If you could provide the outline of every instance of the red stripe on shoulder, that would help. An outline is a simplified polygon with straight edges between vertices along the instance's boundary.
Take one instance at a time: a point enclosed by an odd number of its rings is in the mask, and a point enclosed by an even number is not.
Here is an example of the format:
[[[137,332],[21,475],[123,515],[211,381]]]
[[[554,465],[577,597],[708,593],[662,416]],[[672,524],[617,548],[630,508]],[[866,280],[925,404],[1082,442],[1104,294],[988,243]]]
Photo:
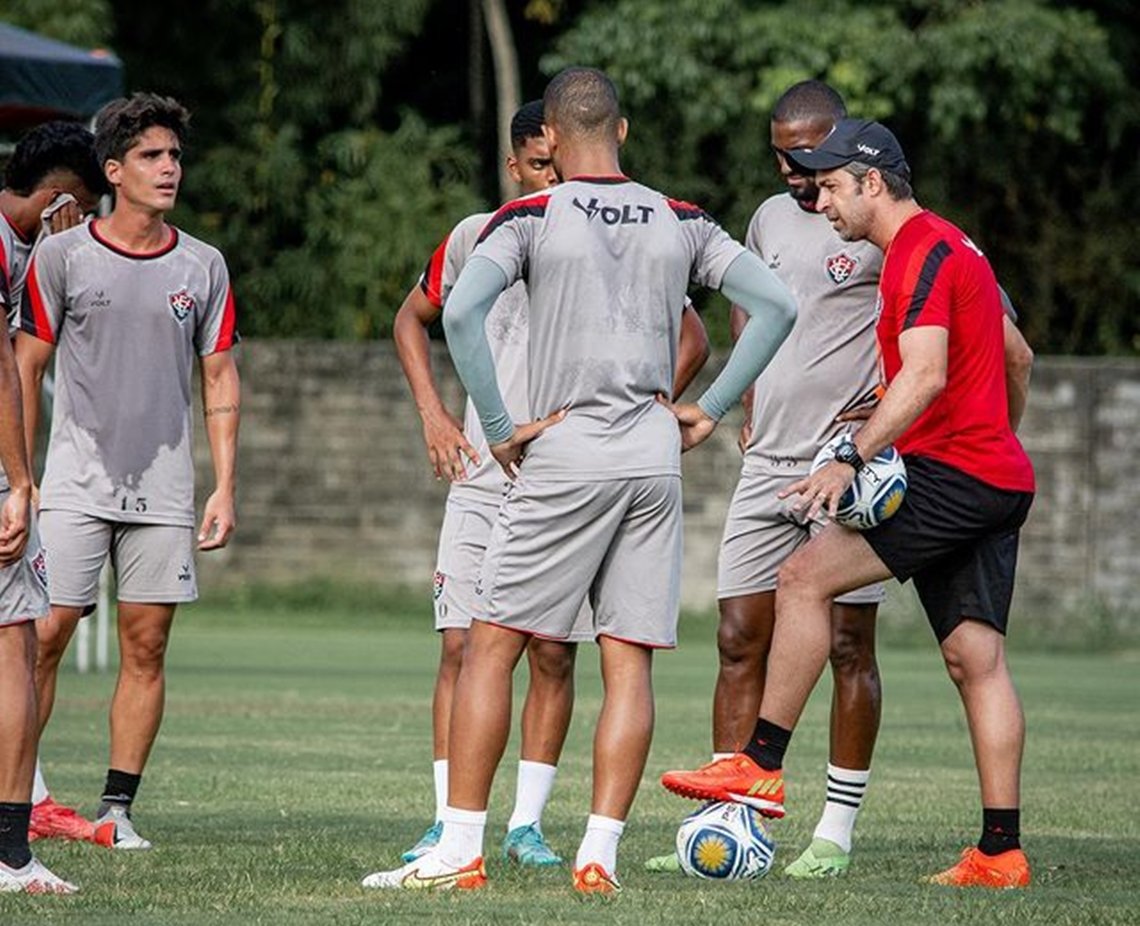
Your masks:
[[[33,335],[39,339],[48,343],[54,344],[55,340],[41,294],[36,271],[36,263],[34,258],[28,271],[25,289],[26,298],[22,301],[20,327],[22,331]]]
[[[222,320],[214,351],[219,352],[231,349],[236,341],[236,308],[232,286],[227,286],[227,291]]]
[[[476,242],[478,244],[485,240],[493,231],[508,221],[529,216],[540,218],[544,216],[550,196],[548,195],[531,196],[509,202],[502,206],[492,217],[480,233]]]
[[[666,198],[669,205],[674,212],[678,219],[683,221],[703,218],[711,221],[711,217],[702,209],[698,206],[684,201]]]
[[[442,309],[442,278],[446,255],[447,246],[451,237],[449,233],[434,251],[426,266],[422,277],[421,288],[431,305],[437,309]]]

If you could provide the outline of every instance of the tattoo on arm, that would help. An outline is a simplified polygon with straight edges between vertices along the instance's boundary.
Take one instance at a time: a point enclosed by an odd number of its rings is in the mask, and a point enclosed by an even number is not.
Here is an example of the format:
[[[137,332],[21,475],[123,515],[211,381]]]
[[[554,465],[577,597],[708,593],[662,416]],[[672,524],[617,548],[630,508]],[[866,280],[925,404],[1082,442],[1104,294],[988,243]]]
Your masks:
[[[233,414],[238,412],[239,407],[236,403],[231,405],[226,405],[210,407],[206,409],[204,415],[207,417],[224,414]]]

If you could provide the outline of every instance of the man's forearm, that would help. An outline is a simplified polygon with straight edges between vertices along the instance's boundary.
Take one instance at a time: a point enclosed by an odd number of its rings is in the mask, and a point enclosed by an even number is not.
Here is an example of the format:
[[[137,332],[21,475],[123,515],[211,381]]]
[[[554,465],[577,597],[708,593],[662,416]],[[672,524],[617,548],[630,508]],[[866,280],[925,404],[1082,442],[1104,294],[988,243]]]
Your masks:
[[[709,343],[707,333],[698,313],[688,304],[682,314],[677,366],[673,387],[672,397],[675,401],[682,395],[702,368],[709,357]]]
[[[393,328],[393,333],[397,354],[416,406],[422,418],[437,416],[446,412],[432,371],[430,341],[426,325],[409,305],[418,293],[418,287],[408,298],[397,314]]]
[[[507,280],[502,270],[490,260],[475,255],[467,263],[450,295],[444,323],[450,353],[458,375],[477,410],[488,443],[492,445],[508,440],[513,433],[514,428],[498,386],[493,359],[485,329],[486,318],[499,295],[506,288]]]
[[[868,460],[903,435],[942,391],[944,384],[924,370],[916,368],[908,369],[905,363],[886,391],[875,410],[855,435],[853,439],[862,458]]]
[[[240,416],[240,381],[235,364],[231,362],[213,375],[203,375],[203,399],[205,426],[214,469],[216,490],[233,494],[236,484],[237,446]]]
[[[790,293],[769,268],[750,252],[744,252],[729,266],[722,283],[722,291],[748,315],[748,320],[742,329],[727,363],[717,378],[697,402],[703,412],[713,419],[719,420],[761,373],[793,328],[796,316],[796,306]]]
[[[0,339],[0,461],[11,487],[17,489],[30,487],[32,481],[28,461],[27,439],[23,421],[22,392],[20,386],[20,376],[14,359],[10,340],[5,336]]]

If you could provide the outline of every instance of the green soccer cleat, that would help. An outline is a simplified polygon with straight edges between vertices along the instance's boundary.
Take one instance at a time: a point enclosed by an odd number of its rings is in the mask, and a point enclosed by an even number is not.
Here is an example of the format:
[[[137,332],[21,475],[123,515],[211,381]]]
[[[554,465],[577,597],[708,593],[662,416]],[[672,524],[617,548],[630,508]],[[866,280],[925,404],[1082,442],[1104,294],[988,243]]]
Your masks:
[[[784,875],[796,879],[819,879],[842,876],[848,869],[850,862],[850,854],[831,841],[814,837],[808,848],[796,859],[784,868]]]
[[[418,842],[412,847],[401,855],[402,861],[406,863],[414,862],[438,845],[442,832],[442,821],[436,821],[428,828]]]
[[[513,861],[522,866],[531,867],[543,867],[561,864],[563,860],[548,846],[540,829],[533,823],[509,831],[504,840],[502,851],[504,860]]]
[[[681,871],[680,861],[675,851],[667,854],[650,858],[644,864],[644,869],[649,872],[656,873],[676,873]]]

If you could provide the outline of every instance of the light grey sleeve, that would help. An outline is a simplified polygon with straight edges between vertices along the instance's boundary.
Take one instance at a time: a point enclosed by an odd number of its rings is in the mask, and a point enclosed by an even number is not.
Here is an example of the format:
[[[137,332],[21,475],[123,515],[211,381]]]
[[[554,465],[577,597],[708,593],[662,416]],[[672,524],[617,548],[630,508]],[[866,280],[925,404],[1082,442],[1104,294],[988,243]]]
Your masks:
[[[209,277],[209,291],[206,304],[200,313],[194,336],[195,347],[200,357],[232,349],[239,339],[236,324],[236,309],[227,266],[221,254],[216,251],[211,257],[208,273]]]
[[[476,409],[488,444],[493,445],[509,439],[514,432],[514,424],[507,410],[496,378],[494,362],[485,330],[485,321],[497,298],[508,286],[507,276],[495,262],[475,253],[467,262],[448,298],[443,323],[449,349],[456,371]]]
[[[792,329],[797,312],[793,297],[776,275],[754,254],[745,250],[728,268],[724,275],[721,288],[724,295],[743,310],[749,317],[723,370],[700,398],[697,403],[706,414],[719,421],[762,372]]]
[[[699,217],[683,219],[681,225],[686,234],[690,236],[693,249],[693,262],[691,277],[694,282],[712,289],[721,289],[724,275],[728,268],[746,249],[729,235],[710,217],[701,210]]]
[[[25,290],[20,306],[20,330],[51,344],[56,344],[66,310],[66,277],[67,255],[56,236],[47,239],[38,250],[29,268]]]

